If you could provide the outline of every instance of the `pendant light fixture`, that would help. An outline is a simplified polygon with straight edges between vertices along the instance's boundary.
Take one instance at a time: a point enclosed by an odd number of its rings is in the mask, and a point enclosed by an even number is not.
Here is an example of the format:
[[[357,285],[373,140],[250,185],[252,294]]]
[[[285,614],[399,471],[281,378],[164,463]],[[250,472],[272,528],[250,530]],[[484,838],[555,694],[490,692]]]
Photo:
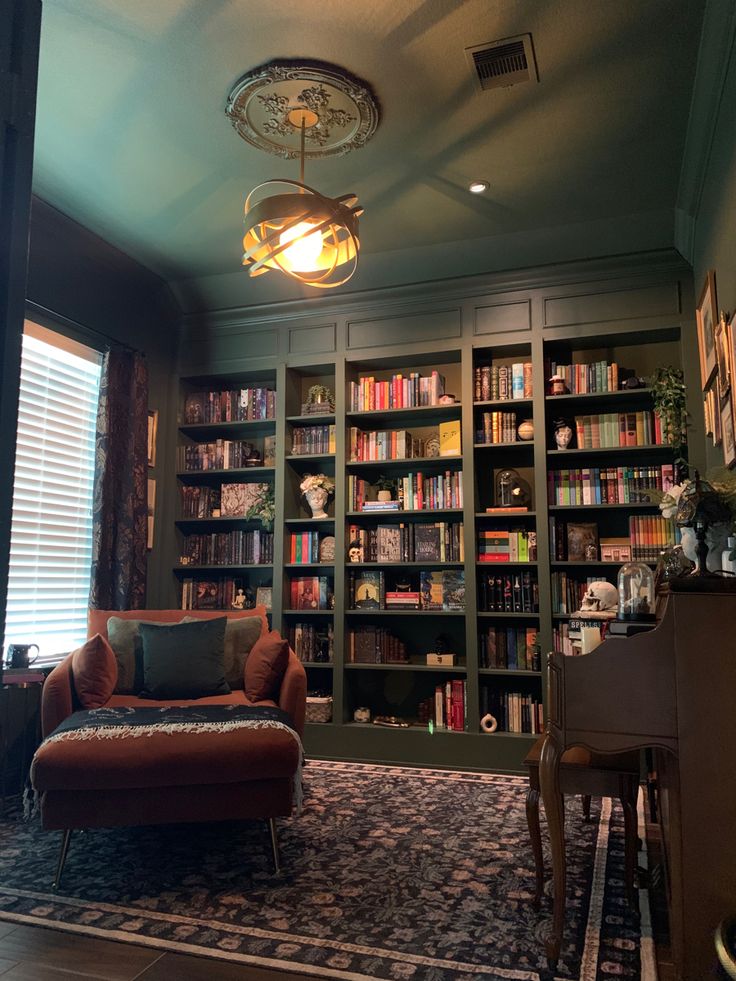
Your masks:
[[[273,62],[248,74],[236,84],[228,99],[227,112],[239,134],[251,144],[288,159],[300,158],[300,179],[272,178],[256,186],[246,197],[243,263],[254,277],[275,269],[305,285],[325,289],[344,285],[356,271],[360,246],[357,218],[364,212],[353,192],[330,199],[304,182],[305,159],[345,153],[362,145],[371,137],[378,123],[378,106],[366,85],[336,67],[318,63]]]

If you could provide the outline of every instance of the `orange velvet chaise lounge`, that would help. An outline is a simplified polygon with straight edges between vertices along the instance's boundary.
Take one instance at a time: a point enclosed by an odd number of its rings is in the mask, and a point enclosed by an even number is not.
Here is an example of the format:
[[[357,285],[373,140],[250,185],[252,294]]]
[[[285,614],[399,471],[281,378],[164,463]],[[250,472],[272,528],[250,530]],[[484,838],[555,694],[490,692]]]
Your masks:
[[[275,817],[290,815],[295,799],[295,779],[300,772],[301,747],[306,705],[306,678],[303,666],[277,633],[269,633],[264,607],[231,612],[164,610],[90,611],[87,643],[60,663],[47,678],[42,691],[42,742],[32,763],[32,783],[38,799],[44,829],[63,831],[62,846],[54,886],[58,887],[72,830],[82,828],[260,818],[269,822],[275,869],[279,867]],[[119,689],[133,686],[118,676],[118,651],[113,663],[116,691],[103,702],[90,700],[88,687],[99,688],[99,681],[90,678],[89,666],[101,663],[100,650],[110,660],[108,620],[115,616],[114,629],[137,629],[126,620],[171,625],[184,619],[209,620],[219,617],[246,622],[227,626],[242,639],[248,631],[252,648],[245,656],[241,648],[229,665],[229,693],[194,699],[159,700]],[[289,715],[292,732],[283,725],[215,731],[154,732],[144,738],[114,738],[48,739],[62,722],[79,710],[126,707],[152,709],[172,706],[255,705],[279,708]],[[197,630],[223,629],[203,626]]]

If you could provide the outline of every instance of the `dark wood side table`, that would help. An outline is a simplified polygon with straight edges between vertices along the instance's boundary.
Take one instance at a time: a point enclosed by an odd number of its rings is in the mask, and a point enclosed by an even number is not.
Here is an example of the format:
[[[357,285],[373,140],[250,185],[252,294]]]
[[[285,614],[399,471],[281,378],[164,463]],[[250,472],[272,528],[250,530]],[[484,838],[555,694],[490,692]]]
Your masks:
[[[33,679],[18,683],[3,683],[0,687],[0,812],[4,815],[7,799],[22,794],[33,755],[40,741],[40,699],[44,676],[41,672],[33,672]]]

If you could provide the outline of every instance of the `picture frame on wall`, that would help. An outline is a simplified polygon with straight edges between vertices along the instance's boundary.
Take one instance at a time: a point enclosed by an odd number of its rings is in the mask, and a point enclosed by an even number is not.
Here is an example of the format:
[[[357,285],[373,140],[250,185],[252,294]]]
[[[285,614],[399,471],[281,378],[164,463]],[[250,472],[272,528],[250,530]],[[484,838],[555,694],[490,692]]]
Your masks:
[[[728,395],[731,385],[731,373],[729,335],[729,326],[725,314],[722,310],[715,331],[715,343],[718,368],[718,378],[720,397],[722,401]]]
[[[704,429],[705,437],[713,437],[713,431],[714,427],[713,420],[713,401],[712,388],[709,388],[703,395]]]
[[[148,454],[148,467],[154,467],[156,460],[156,447],[158,416],[158,410],[148,410],[148,436],[147,440]]]
[[[729,399],[723,405],[721,409],[721,420],[722,438],[725,466],[732,467],[736,462],[736,443],[734,437],[734,427],[731,400]]]
[[[149,478],[147,484],[147,549],[151,550],[153,548],[154,536],[154,521],[156,490],[156,483],[155,479]]]
[[[716,371],[718,366],[715,339],[715,333],[717,322],[717,314],[715,276],[715,270],[709,270],[696,309],[696,318],[701,379],[701,387],[704,391]]]
[[[720,407],[720,395],[718,389],[718,380],[716,376],[707,393],[711,403],[711,418],[713,426],[713,432],[712,436],[714,446],[719,446],[722,441],[722,423]]]

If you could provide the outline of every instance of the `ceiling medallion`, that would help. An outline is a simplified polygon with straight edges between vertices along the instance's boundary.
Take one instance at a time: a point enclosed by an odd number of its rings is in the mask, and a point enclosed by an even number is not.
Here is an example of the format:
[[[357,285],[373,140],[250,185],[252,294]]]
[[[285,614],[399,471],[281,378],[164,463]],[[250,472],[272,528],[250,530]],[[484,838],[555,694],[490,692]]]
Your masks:
[[[304,128],[304,156],[308,158],[345,154],[365,144],[376,130],[379,119],[379,106],[368,85],[337,66],[321,62],[293,61],[274,61],[248,72],[235,85],[227,98],[226,113],[236,130],[245,141],[267,152],[289,159],[300,157],[301,131],[289,121],[289,115],[294,109],[309,110],[311,124]]]
[[[365,144],[378,126],[378,105],[365,84],[330,65],[272,63],[247,74],[235,86],[228,99],[226,112],[239,134],[251,145],[289,159],[300,156],[300,179],[273,178],[258,185],[246,196],[242,263],[253,278],[274,269],[305,285],[327,290],[345,284],[356,272],[360,245],[357,220],[363,211],[355,194],[349,193],[330,199],[304,182],[305,159],[346,153]]]

